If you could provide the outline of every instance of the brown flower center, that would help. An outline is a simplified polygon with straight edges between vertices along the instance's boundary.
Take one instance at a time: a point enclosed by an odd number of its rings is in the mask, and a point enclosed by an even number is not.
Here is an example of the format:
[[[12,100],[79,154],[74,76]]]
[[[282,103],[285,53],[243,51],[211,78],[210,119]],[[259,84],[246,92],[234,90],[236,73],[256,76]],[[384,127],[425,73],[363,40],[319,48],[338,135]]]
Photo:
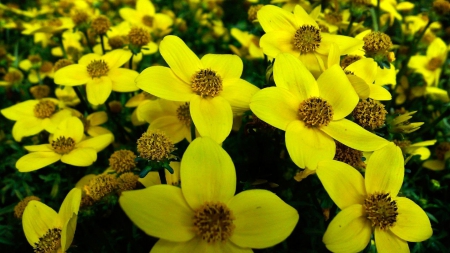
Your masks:
[[[107,64],[104,60],[92,60],[91,63],[88,64],[87,69],[88,74],[93,78],[97,78],[103,76],[104,76],[108,73],[109,69],[108,65]]]
[[[34,114],[37,118],[41,118],[42,119],[47,118],[53,115],[53,114],[56,110],[56,104],[51,101],[47,100],[43,100],[36,104],[34,108]]]
[[[178,107],[177,111],[177,115],[178,119],[188,127],[190,126],[191,122],[190,109],[189,104],[187,101],[186,103]]]
[[[52,228],[54,229],[49,229],[45,235],[40,238],[39,237],[39,242],[36,242],[34,248],[34,252],[37,253],[52,253],[57,251],[61,246],[61,232],[62,230],[58,228]]]
[[[96,176],[89,180],[89,183],[84,188],[86,192],[94,201],[98,201],[104,197],[105,196],[117,189],[118,185],[118,181],[116,177],[114,175],[110,174],[101,174]]]
[[[398,214],[398,210],[396,201],[392,199],[389,193],[376,193],[371,195],[370,195],[365,199],[364,204],[365,209],[367,217],[371,222],[373,227],[378,227],[382,230],[386,230],[395,223]]]
[[[118,35],[109,38],[108,42],[112,49],[116,49],[123,48],[126,43],[124,42],[126,42],[124,37]]]
[[[379,128],[384,125],[386,117],[387,112],[385,109],[384,105],[372,99],[366,99],[368,100],[363,100],[358,103],[354,110],[352,114],[356,120],[354,122],[367,129],[373,130]]]
[[[99,35],[103,35],[106,34],[109,29],[111,25],[111,23],[109,19],[105,16],[99,16],[92,21],[91,26],[94,32]]]
[[[55,152],[59,154],[66,154],[73,150],[75,146],[75,141],[70,137],[67,138],[63,136],[60,137],[56,139],[56,141],[52,140],[51,145]]]
[[[342,69],[344,69],[353,63],[361,59],[362,57],[358,55],[348,55],[344,57],[341,61],[341,65]]]
[[[52,71],[53,67],[53,64],[51,62],[45,61],[44,61],[41,66],[40,68],[40,72],[44,73],[48,73]]]
[[[146,30],[142,28],[134,27],[132,27],[128,35],[129,40],[131,44],[138,46],[143,46],[147,45],[150,41],[150,33]]]
[[[136,156],[132,151],[128,150],[118,150],[120,151],[115,151],[110,157],[109,159],[109,163],[112,169],[119,173],[129,172],[130,171],[136,167],[136,163],[135,160]]]
[[[443,62],[442,59],[435,57],[433,57],[427,64],[426,68],[429,70],[433,71],[437,69],[442,66]]]
[[[350,165],[351,166],[358,169],[361,168],[365,168],[365,164],[362,159],[363,155],[361,151],[353,149],[335,140],[336,144],[336,151],[335,155],[334,160],[340,161]]]
[[[317,97],[312,97],[305,100],[300,104],[298,114],[300,119],[304,122],[307,127],[318,127],[327,126],[333,117],[333,110],[331,105],[326,101],[321,98]]]
[[[28,196],[21,200],[14,208],[14,216],[19,219],[22,219],[23,213],[29,202],[33,200],[40,201],[40,198],[35,196]]]
[[[220,93],[223,90],[221,77],[214,71],[209,69],[202,69],[193,75],[192,80],[191,87],[194,92],[203,97],[214,97]]]
[[[450,142],[441,142],[436,148],[435,152],[438,159],[443,161],[444,159],[445,161],[445,154],[450,151]]]
[[[8,73],[4,75],[3,79],[7,82],[11,84],[13,84],[21,82],[23,79],[23,75],[20,71],[16,70],[12,70],[14,71],[8,72]]]
[[[235,219],[231,210],[224,204],[220,202],[207,202],[195,211],[194,220],[194,229],[197,234],[202,237],[203,240],[209,243],[222,242],[226,241],[232,234],[235,227],[233,223]]]
[[[149,160],[156,161],[161,161],[170,157],[171,153],[175,148],[172,142],[165,133],[159,130],[155,129],[144,133],[137,141],[137,150],[142,158]]]
[[[380,32],[372,32],[368,34],[363,38],[364,44],[363,48],[366,52],[366,55],[371,55],[379,53],[384,53],[388,51],[393,45],[391,39],[387,34]]]
[[[310,25],[304,25],[297,29],[297,30],[294,36],[293,43],[295,49],[299,50],[301,54],[304,54],[316,51],[316,49],[320,46],[321,40],[321,38],[320,29],[314,26]]]
[[[33,96],[35,99],[39,99],[43,98],[48,97],[48,96],[50,92],[51,91],[49,86],[45,85],[38,85],[30,88],[30,92]]]

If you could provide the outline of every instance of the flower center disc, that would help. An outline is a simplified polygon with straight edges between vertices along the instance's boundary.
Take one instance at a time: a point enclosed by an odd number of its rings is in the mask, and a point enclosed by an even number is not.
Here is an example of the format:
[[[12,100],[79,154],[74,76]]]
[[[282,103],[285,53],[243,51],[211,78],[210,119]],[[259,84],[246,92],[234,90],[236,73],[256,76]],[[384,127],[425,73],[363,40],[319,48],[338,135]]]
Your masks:
[[[66,154],[73,150],[75,146],[75,141],[70,137],[67,138],[63,136],[62,136],[58,138],[57,139],[56,141],[52,141],[51,145],[55,152],[59,154]]]
[[[223,242],[227,240],[232,234],[235,227],[233,223],[234,217],[231,210],[224,204],[220,202],[206,202],[205,204],[195,211],[194,220],[194,229],[198,235],[202,237],[203,240],[209,243],[213,243],[219,241]]]
[[[56,110],[56,104],[50,101],[46,100],[45,101],[41,101],[37,104],[35,105],[34,110],[34,114],[37,118],[41,118],[41,119],[50,117]]]
[[[367,217],[371,222],[373,227],[378,226],[382,230],[386,230],[395,223],[398,214],[398,210],[396,201],[392,200],[389,193],[376,193],[368,196],[365,200],[364,205]]]
[[[87,67],[87,71],[88,73],[92,78],[97,77],[105,76],[108,73],[109,69],[107,63],[103,60],[92,60]]]
[[[320,30],[317,28],[311,25],[302,25],[296,32],[294,36],[293,44],[295,49],[300,50],[301,54],[305,54],[310,52],[314,52],[320,45],[321,41],[321,37]]]
[[[177,116],[179,120],[187,126],[189,127],[191,123],[191,120],[189,103],[186,103],[178,107],[177,112]]]
[[[209,69],[202,69],[195,74],[192,78],[192,82],[191,87],[194,92],[203,97],[214,97],[220,93],[223,90],[221,77],[214,71]]]
[[[34,248],[34,252],[37,253],[49,253],[56,252],[61,246],[61,229],[55,228],[51,229],[49,229],[45,235],[40,238],[39,237],[39,242],[36,242]]]
[[[172,142],[166,134],[162,131],[157,129],[153,130],[146,132],[138,139],[137,144],[137,150],[142,158],[149,160],[156,161],[161,161],[170,157],[171,153],[175,148]]]
[[[316,127],[327,126],[333,117],[333,110],[331,105],[326,101],[321,98],[317,97],[313,97],[308,99],[307,99],[302,102],[299,107],[299,118],[304,122],[307,127]]]
[[[437,69],[442,66],[442,62],[443,63],[441,59],[436,57],[433,57],[428,63],[426,67],[428,68],[426,69],[433,71]]]

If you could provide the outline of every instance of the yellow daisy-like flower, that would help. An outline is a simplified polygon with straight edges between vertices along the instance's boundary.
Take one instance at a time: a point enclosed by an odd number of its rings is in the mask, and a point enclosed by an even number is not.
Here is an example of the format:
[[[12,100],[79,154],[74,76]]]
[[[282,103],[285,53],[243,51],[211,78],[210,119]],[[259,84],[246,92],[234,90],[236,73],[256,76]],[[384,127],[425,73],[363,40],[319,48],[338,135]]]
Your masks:
[[[51,138],[49,144],[45,144],[28,146],[24,146],[25,149],[32,152],[20,158],[16,163],[16,168],[21,172],[28,172],[43,168],[60,160],[64,163],[76,166],[81,166],[83,167],[91,165],[97,158],[97,152],[101,151],[113,141],[113,135],[109,134],[100,135],[89,139],[83,140],[84,134],[83,135],[84,129],[83,124],[79,118],[72,116],[61,122]]]
[[[120,67],[129,60],[132,54],[130,51],[118,49],[101,56],[92,53],[85,55],[79,59],[78,64],[73,64],[60,69],[55,73],[54,78],[55,83],[60,85],[73,86],[86,84],[86,88],[87,98],[90,103],[94,105],[99,105],[104,103],[108,98],[112,91],[121,92],[130,92],[138,90],[134,81],[138,74],[137,72],[129,69],[121,68]]]
[[[209,136],[218,142],[223,142],[232,130],[233,112],[239,114],[249,109],[249,103],[251,98],[259,89],[255,86],[240,78],[243,70],[242,60],[237,55],[221,55],[207,54],[200,59],[194,54],[180,38],[171,35],[165,37],[160,44],[160,53],[170,67],[155,66],[145,69],[136,80],[136,85],[145,91],[158,97],[173,101],[190,102],[190,114],[195,125],[202,136]]]
[[[172,18],[169,15],[161,13],[156,13],[155,8],[153,4],[150,0],[137,0],[136,3],[135,9],[130,8],[126,7],[119,10],[120,16],[126,21],[134,25],[140,26],[160,35],[168,34],[171,30],[170,27],[172,26],[173,22]]]
[[[24,211],[22,221],[23,229],[27,240],[31,246],[33,246],[35,252],[59,252],[63,253],[68,250],[74,237],[77,223],[77,216],[79,209],[81,198],[81,189],[74,188],[68,193],[61,206],[58,213],[46,205],[38,201],[34,200],[30,201]]]
[[[414,69],[418,73],[422,74],[427,84],[431,86],[437,86],[439,81],[440,75],[442,71],[442,67],[446,60],[448,51],[447,46],[444,41],[440,38],[436,38],[430,45],[427,49],[426,56],[420,55],[412,56],[408,64],[408,67]]]
[[[189,103],[185,102],[170,101],[163,99],[158,99],[149,102],[139,107],[138,112],[139,117],[144,119],[146,122],[150,123],[149,129],[159,129],[165,132],[174,144],[186,139],[190,142],[191,140],[191,120]]]
[[[285,131],[286,144],[290,157],[298,167],[315,170],[318,162],[322,160],[332,160],[335,154],[335,144],[334,139],[349,147],[362,151],[371,151],[379,149],[388,143],[386,140],[371,133],[349,120],[344,118],[354,109],[358,102],[358,96],[341,67],[335,64],[320,75],[316,81],[311,73],[306,68],[299,59],[286,52],[277,56],[274,66],[274,79],[277,87],[271,87],[261,90],[253,96],[250,107],[257,117],[271,125]]]
[[[258,19],[262,27],[266,33],[261,38],[260,45],[266,55],[271,57],[275,57],[280,53],[285,52],[297,56],[316,77],[322,72],[325,67],[330,49],[332,43],[336,43],[338,46],[342,55],[347,54],[357,48],[362,46],[363,42],[351,37],[326,33],[321,32],[319,27],[315,20],[307,14],[301,6],[297,5],[292,13],[272,5],[266,5],[258,11]]]
[[[323,240],[329,250],[333,252],[361,252],[369,242],[374,230],[376,249],[380,253],[400,252],[398,253],[409,252],[407,241],[418,242],[428,239],[432,234],[431,224],[425,212],[414,202],[404,197],[397,196],[403,182],[404,172],[404,162],[402,152],[393,142],[383,148],[374,152],[369,159],[366,168],[365,178],[354,168],[344,163],[336,161],[323,161],[318,164],[317,174],[327,192],[341,210],[329,225],[324,235]]]
[[[16,122],[13,127],[12,134],[15,140],[19,142],[21,141],[23,137],[32,136],[39,133],[44,130],[48,131],[50,133],[54,133],[59,123],[63,120],[71,116],[71,111],[65,109],[58,111],[57,106],[59,102],[57,99],[49,98],[45,98],[40,100],[29,100],[22,102],[1,110],[1,113],[7,118]]]
[[[252,252],[251,248],[263,248],[270,247],[286,239],[293,230],[299,218],[297,211],[271,192],[266,190],[250,190],[244,191],[234,196],[236,188],[236,175],[233,163],[228,154],[214,141],[207,137],[202,137],[194,140],[188,147],[182,159],[180,168],[182,188],[169,185],[155,185],[142,190],[123,192],[119,200],[121,206],[133,222],[147,234],[160,238],[150,252],[167,252]],[[167,215],[167,210],[171,210],[171,215]]]

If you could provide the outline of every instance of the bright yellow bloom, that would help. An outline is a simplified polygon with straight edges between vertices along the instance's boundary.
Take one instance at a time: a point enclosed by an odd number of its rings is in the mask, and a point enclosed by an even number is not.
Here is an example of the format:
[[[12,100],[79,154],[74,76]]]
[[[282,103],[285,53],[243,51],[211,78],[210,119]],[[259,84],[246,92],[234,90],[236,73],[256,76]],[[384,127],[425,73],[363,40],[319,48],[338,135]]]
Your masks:
[[[171,31],[170,27],[172,26],[173,22],[172,18],[169,15],[161,13],[156,13],[155,8],[153,4],[150,0],[137,0],[136,3],[135,9],[130,8],[126,7],[119,10],[120,15],[123,19],[131,24],[144,28],[159,35],[164,35],[170,33]]]
[[[104,127],[100,126],[108,121],[108,116],[106,112],[104,111],[99,111],[92,113],[85,117],[84,116],[84,115],[79,112],[75,110],[73,110],[73,116],[80,118],[83,124],[85,133],[93,137],[105,134],[112,134],[112,132],[108,129]]]
[[[191,120],[189,103],[185,102],[170,101],[163,99],[159,99],[151,101],[139,107],[138,112],[139,117],[144,119],[146,122],[150,123],[149,129],[159,129],[165,132],[174,144],[179,142],[185,139],[191,142]]]
[[[342,210],[331,222],[324,235],[323,240],[329,250],[335,252],[361,252],[369,242],[373,230],[377,252],[382,253],[404,253],[409,252],[407,241],[418,242],[428,239],[432,234],[432,229],[428,216],[417,204],[406,198],[397,196],[403,182],[404,172],[404,162],[402,152],[393,142],[383,148],[374,152],[369,159],[366,167],[365,180],[356,169],[344,163],[336,161],[323,161],[319,163],[316,172],[324,187],[337,206]]]
[[[74,188],[68,193],[61,206],[57,214],[53,209],[38,201],[34,200],[30,201],[25,209],[22,219],[23,228],[26,238],[31,246],[34,248],[35,252],[48,252],[58,252],[63,253],[68,250],[73,240],[76,228],[78,214],[81,198],[81,189]]]
[[[350,52],[363,45],[363,42],[351,37],[326,33],[321,32],[319,27],[315,20],[307,14],[303,8],[297,5],[293,13],[284,10],[278,7],[270,5],[266,5],[258,11],[258,19],[262,27],[266,33],[261,38],[260,45],[264,53],[270,57],[275,57],[280,53],[284,52],[289,53],[299,58],[316,77],[324,70],[332,42],[338,45],[342,56]]]
[[[190,102],[190,114],[197,129],[202,136],[209,136],[218,142],[223,142],[232,130],[233,112],[239,114],[249,109],[250,97],[260,89],[240,78],[243,70],[242,60],[236,55],[224,55],[207,54],[200,60],[179,37],[169,35],[160,42],[160,53],[170,67],[155,66],[145,69],[136,80],[136,85],[145,91],[158,97],[173,101]]]
[[[131,117],[131,121],[134,126],[138,126],[147,123],[142,117],[140,117],[141,113],[138,113],[138,112],[142,106],[151,101],[156,99],[158,98],[146,92],[142,92],[132,97],[126,102],[125,107],[132,108],[132,107],[136,107],[136,109],[132,112]]]
[[[233,45],[230,44],[229,46],[232,51],[240,57],[245,57],[249,59],[263,59],[264,55],[261,48],[259,46],[259,38],[256,36],[245,31],[242,31],[236,28],[232,28],[231,31],[231,35],[241,44],[241,48],[239,49]]]
[[[113,141],[113,136],[110,134],[106,134],[83,140],[84,135],[83,124],[79,118],[72,116],[61,122],[50,139],[50,143],[46,144],[27,146],[23,147],[32,153],[30,153],[20,158],[16,163],[16,168],[21,172],[28,172],[43,168],[60,160],[64,163],[75,166],[79,166],[83,167],[91,165],[97,158],[97,152],[101,151]]]
[[[322,160],[332,160],[335,154],[335,143],[334,139],[349,147],[362,151],[371,151],[379,149],[389,142],[371,133],[344,117],[351,113],[357,104],[359,99],[357,94],[340,66],[335,64],[320,75],[316,82],[312,75],[300,61],[299,59],[285,52],[277,56],[274,66],[274,79],[277,87],[271,87],[261,90],[253,96],[250,107],[257,117],[271,125],[285,131],[287,149],[292,160],[301,168],[315,170],[318,162]]]
[[[80,41],[82,37],[82,33],[80,32],[73,32],[71,29],[70,31],[66,31],[62,34],[63,44],[64,47],[67,54],[67,57],[72,60],[77,61],[81,56],[84,49],[84,48],[80,42]],[[64,56],[62,50],[60,46],[59,46],[51,48],[51,52],[53,56],[62,57]]]
[[[430,45],[427,49],[426,56],[420,55],[412,56],[408,64],[408,67],[414,69],[418,73],[422,74],[427,84],[431,86],[437,86],[439,81],[440,75],[442,71],[442,67],[446,60],[448,51],[447,46],[441,38],[436,38]]]
[[[152,253],[165,252],[252,252],[251,248],[263,248],[270,247],[286,239],[292,232],[298,220],[299,216],[296,210],[285,203],[273,193],[266,190],[250,190],[244,191],[234,196],[236,188],[236,177],[235,168],[229,155],[215,142],[207,137],[201,137],[194,140],[188,147],[182,158],[180,171],[181,175],[182,188],[170,185],[157,185],[141,190],[123,192],[119,200],[121,206],[133,222],[147,234],[160,238],[151,251]],[[170,209],[170,215],[166,214]]]
[[[1,110],[1,113],[7,118],[16,122],[13,127],[12,134],[15,140],[19,142],[21,141],[23,137],[30,136],[37,134],[44,130],[48,131],[50,133],[54,133],[59,123],[63,120],[71,116],[71,111],[65,109],[58,111],[57,106],[59,102],[57,99],[49,98],[45,98],[40,100],[29,100],[22,102]]]
[[[99,105],[104,103],[108,98],[112,91],[123,92],[129,92],[138,90],[134,81],[138,74],[137,72],[129,69],[121,68],[120,67],[129,60],[132,54],[130,51],[119,49],[109,52],[102,56],[93,53],[85,55],[79,59],[78,64],[73,64],[60,69],[55,73],[54,80],[56,84],[62,85],[73,86],[86,84],[86,88],[87,98],[90,103],[94,105]]]

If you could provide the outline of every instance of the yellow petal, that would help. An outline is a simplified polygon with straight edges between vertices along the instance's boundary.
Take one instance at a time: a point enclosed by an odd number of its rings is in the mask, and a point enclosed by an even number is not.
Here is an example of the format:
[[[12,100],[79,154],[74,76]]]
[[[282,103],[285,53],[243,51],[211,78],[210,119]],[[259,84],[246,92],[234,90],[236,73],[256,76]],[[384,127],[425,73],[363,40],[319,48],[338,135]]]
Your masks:
[[[290,54],[286,53],[280,53],[276,58],[274,66],[274,79],[276,86],[281,88],[288,89],[292,94],[296,96],[297,100],[302,101],[307,99],[307,98],[319,96],[319,90],[316,81],[314,77],[300,60],[296,57]]]
[[[391,142],[381,149],[377,150],[372,154],[367,163],[365,178],[365,182],[367,194],[381,193],[390,193],[391,197],[397,196],[403,182],[404,172],[404,158],[401,149],[393,143]]]
[[[290,156],[294,163],[301,168],[306,168],[314,171],[317,167],[318,162],[325,160],[332,160],[335,154],[336,145],[333,139],[319,130],[320,129],[306,127],[303,121],[295,120],[288,125],[285,136],[287,149]]]
[[[124,7],[119,10],[119,13],[123,20],[127,21],[131,23],[133,23],[131,22],[137,18],[135,17],[139,17],[139,13],[134,9],[128,7]]]
[[[345,117],[353,111],[357,104],[359,100],[359,98],[355,90],[352,86],[349,80],[339,65],[333,65],[325,71],[320,75],[317,81],[319,90],[320,97],[324,99],[332,105],[333,111],[333,120],[339,120]]]
[[[285,131],[289,123],[295,120],[298,120],[298,110],[300,102],[294,95],[287,90],[282,88],[274,87],[270,87],[261,90],[256,93],[252,98],[250,105],[251,110],[257,117],[271,125],[275,127]]]
[[[151,1],[149,0],[137,0],[136,3],[136,10],[140,12],[150,16],[150,17],[154,16],[155,12],[155,8]]]
[[[34,152],[53,152],[53,150],[50,144],[40,144],[42,145],[38,145],[24,146],[24,147],[27,151]]]
[[[70,153],[62,155],[61,160],[64,163],[69,164],[74,166],[85,167],[92,165],[97,159],[97,153],[94,149],[90,148],[77,148],[73,150]]]
[[[106,112],[104,111],[99,111],[91,114],[86,117],[86,120],[89,121],[90,126],[97,126],[107,122],[108,121],[108,117]]]
[[[105,148],[110,144],[111,144],[114,139],[113,135],[111,134],[105,134],[97,136],[84,140],[77,144],[76,148],[91,148],[98,152],[102,151]]]
[[[34,107],[40,102],[37,100],[26,100],[28,101],[21,102],[14,105],[1,110],[1,113],[7,118],[11,120],[16,121],[25,117],[35,117],[34,111]]]
[[[233,80],[228,79],[223,81],[224,89],[219,95],[224,98],[228,101],[231,106],[234,113],[239,114],[244,112],[250,109],[249,105],[252,98],[254,94],[260,90],[259,88],[252,84],[242,79],[231,79]]]
[[[292,43],[293,33],[285,31],[273,31],[265,34],[261,37],[260,41],[260,45],[265,55],[272,57],[276,57],[280,53],[284,52],[289,53],[298,56],[299,52],[294,50]]]
[[[379,85],[373,84],[374,85],[369,85],[370,90],[370,94],[369,97],[375,100],[381,101],[385,101],[393,99],[392,98],[392,96],[390,92],[386,89]]]
[[[132,55],[131,51],[122,49],[116,49],[114,50],[109,52],[102,56],[102,58],[107,64],[110,71],[114,69],[119,68],[127,62],[128,62]]]
[[[371,151],[376,150],[381,148],[389,143],[388,141],[366,130],[360,126],[353,122],[346,119],[340,119],[342,120],[332,121],[326,126],[321,127],[321,130],[326,133],[333,138],[338,141],[349,147],[362,151]]]
[[[111,93],[112,89],[112,82],[110,78],[105,76],[100,77],[102,78],[95,78],[91,80],[86,84],[86,88],[87,98],[89,102],[90,103],[94,105],[99,105],[105,103]]]
[[[408,67],[413,69],[426,68],[427,62],[428,64],[428,59],[426,56],[420,55],[415,55],[417,56],[412,56],[409,62],[408,63]]]
[[[376,76],[377,70],[377,63],[371,58],[363,58],[351,64],[344,69],[352,72],[357,76],[361,78],[368,84],[372,84],[374,81]]]
[[[396,222],[394,226],[390,227],[391,232],[406,241],[414,242],[418,242],[426,240],[430,238],[433,233],[431,226],[430,221],[427,215],[422,208],[415,203],[409,199],[403,197],[399,197],[395,199],[398,209],[398,214]]]
[[[364,183],[364,179],[358,171],[349,165],[338,161],[320,161],[316,172],[326,191],[340,209],[344,209],[354,204],[363,204],[366,197],[366,193]],[[345,194],[341,193],[345,190]]]
[[[266,5],[257,12],[257,17],[259,22],[263,29],[266,33],[274,31],[287,31],[294,35],[297,28],[297,25],[293,14],[276,6],[272,5]]]
[[[296,5],[294,9],[294,15],[296,22],[296,26],[294,27],[299,27],[305,25],[311,25],[317,27],[319,27],[318,26],[316,22],[304,9],[304,8],[299,5]]]
[[[432,58],[437,58],[443,60],[442,63],[445,61],[447,53],[447,46],[442,39],[438,37],[439,38],[434,39],[433,41],[427,49],[427,54],[426,52],[427,57]]]
[[[393,252],[400,253],[409,253],[410,251],[407,242],[398,237],[390,231],[389,230],[383,231],[378,228],[375,228],[374,235],[376,247],[378,253],[389,253]]]
[[[325,43],[331,42],[337,44],[342,55],[350,54],[353,51],[357,50],[363,46],[363,41],[350,37],[341,35],[337,35],[326,33],[321,33],[322,41]],[[328,52],[320,52],[319,50],[316,52],[323,54],[328,55]]]
[[[179,142],[183,140],[184,138],[184,133],[183,128],[187,128],[185,124],[178,119],[177,117],[173,116],[167,116],[163,117],[160,117],[150,123],[149,129],[159,129],[163,131],[164,131],[174,144]]]
[[[441,160],[428,160],[423,163],[423,166],[428,169],[436,171],[440,171],[445,169],[445,161]]]
[[[41,132],[44,128],[42,122],[44,120],[33,117],[26,117],[22,119],[20,119],[13,125],[12,134],[15,140],[19,142],[21,141],[23,137],[30,136],[32,136]]]
[[[199,70],[204,68],[200,60],[196,55],[178,36],[169,35],[164,37],[160,44],[160,52],[162,56],[177,77],[189,84],[193,75]]]
[[[170,100],[177,101],[190,101],[194,94],[190,86],[190,82],[184,82],[175,75],[172,70],[166,67],[158,66],[153,66],[145,69],[136,79],[136,85],[143,90],[155,96]]]
[[[197,129],[202,136],[208,136],[215,140],[218,143],[222,143],[227,137],[230,133],[232,128],[233,115],[231,107],[229,103],[223,98],[219,96],[212,98],[203,98],[199,96],[195,96],[190,103],[190,111],[192,119]]]
[[[122,68],[115,68],[117,69],[112,69],[108,72],[108,76],[109,76],[112,82],[112,90],[119,92],[130,92],[139,90],[140,89],[136,86],[135,79],[137,78],[138,74],[136,71],[128,69]]]
[[[26,155],[17,160],[16,164],[16,168],[21,172],[28,172],[43,168],[60,160],[61,156],[62,155],[52,152],[35,152]]]
[[[181,163],[179,162],[170,162],[170,166],[173,170],[173,174],[172,174],[167,170],[165,170],[165,177],[168,185],[179,185],[180,183],[180,167]]]
[[[192,239],[196,235],[193,229],[193,219],[194,213],[187,204],[184,198],[180,188],[174,186],[164,185],[157,185],[141,190],[127,191],[123,192],[119,200],[121,207],[134,224],[144,231],[146,234],[163,239],[169,240],[173,242],[184,242]],[[167,214],[170,209],[170,215]]]
[[[100,60],[103,58],[99,55],[94,53],[84,54],[78,61],[78,64],[83,65],[86,67],[88,65],[93,61],[96,60]]]
[[[55,140],[61,137],[69,138],[69,137],[73,139],[76,143],[80,142],[82,140],[84,133],[84,128],[83,124],[80,119],[74,116],[72,116],[62,121],[58,126],[53,135],[52,140]]]
[[[189,241],[185,242],[176,242],[164,240],[160,239],[153,247],[150,253],[156,253],[179,252],[191,252],[214,253],[252,253],[253,251],[248,248],[241,248],[228,241],[223,243],[208,243],[204,240],[197,236]]]
[[[154,185],[158,185],[161,184],[161,179],[160,181],[159,173],[155,171],[151,171],[143,178],[139,178],[138,181],[143,184],[146,188]]]
[[[59,125],[62,121],[68,118],[73,115],[72,114],[73,110],[67,109],[63,109],[50,116],[49,121],[45,126],[45,130],[51,133],[54,133]]]
[[[357,94],[360,99],[367,99],[369,96],[371,92],[369,85],[361,78],[355,75],[346,75]]]
[[[208,137],[201,137],[195,139],[188,147],[183,156],[181,161],[181,165],[180,169],[183,195],[191,208],[195,210],[208,201],[219,201],[226,204],[234,195],[236,188],[236,175],[234,165],[230,157],[221,146]]]
[[[101,135],[108,134],[112,134],[112,132],[106,128],[98,126],[92,126],[87,130],[87,134],[90,136],[95,137]]]
[[[299,215],[295,209],[287,204],[272,192],[258,189],[259,190],[249,190],[241,192],[230,200],[227,205],[232,211],[235,218],[233,224],[236,226],[232,236],[230,237],[230,241],[243,248],[265,248],[273,246],[285,240],[290,235],[297,223]]]
[[[207,54],[200,59],[204,67],[205,68],[210,69],[216,72],[223,80],[228,79],[240,78],[242,74],[243,68],[243,63],[240,57],[236,55],[225,54],[219,55],[221,54]]]
[[[340,63],[340,56],[341,54],[338,45],[334,43],[332,43],[330,47],[330,51],[329,52],[327,64],[328,68],[336,64],[339,65]]]
[[[88,73],[85,65],[77,64],[73,64],[68,66],[67,66],[56,71],[54,77],[54,81],[56,84],[68,86],[82,85],[87,83],[92,79]]]
[[[81,200],[82,192],[81,190],[77,188],[73,188],[66,196],[58,212],[61,223],[61,225],[63,225],[68,222],[71,217],[75,214],[78,214],[79,209]]]
[[[370,221],[365,216],[364,206],[356,204],[346,208],[336,215],[329,225],[324,235],[323,240],[326,246],[330,251],[338,253],[357,252],[361,252],[366,246],[369,243],[372,231]]]
[[[73,240],[76,228],[78,215],[74,214],[73,215],[66,223],[62,228],[61,235],[61,248],[63,251],[64,252],[68,250]]]
[[[38,201],[32,200],[28,204],[23,213],[22,222],[23,228],[26,238],[30,245],[34,246],[38,241],[39,243],[39,238],[46,234],[49,229],[55,228],[54,224],[58,219],[58,215],[53,209],[42,203]]]

